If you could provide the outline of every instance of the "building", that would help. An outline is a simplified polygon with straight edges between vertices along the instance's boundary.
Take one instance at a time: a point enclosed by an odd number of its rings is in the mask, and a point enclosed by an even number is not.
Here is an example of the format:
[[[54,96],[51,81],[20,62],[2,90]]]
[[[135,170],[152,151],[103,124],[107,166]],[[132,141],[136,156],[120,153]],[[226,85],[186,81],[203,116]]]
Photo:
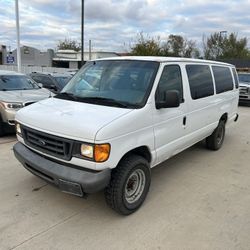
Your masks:
[[[250,59],[226,59],[222,61],[225,62],[235,65],[235,66],[237,70],[237,71],[242,72],[250,72]]]
[[[53,66],[56,67],[61,67],[75,69],[80,68],[81,64],[81,52],[77,52],[73,50],[59,50],[55,53],[55,57],[53,59]],[[117,53],[113,52],[106,52],[100,51],[98,52],[94,52],[88,53],[90,52],[84,52],[84,62],[88,61],[89,60],[93,60],[101,58],[116,57],[120,56]]]
[[[49,49],[45,52],[41,52],[41,51],[35,48],[27,46],[23,46],[20,48],[21,58],[21,62],[22,66],[37,66],[48,67],[52,67],[52,60],[54,56],[54,50],[50,49]],[[16,48],[13,52],[12,50],[12,55],[14,58],[14,63],[11,63],[15,65],[16,65],[17,59],[17,51]],[[11,64],[6,61],[5,60],[4,64]]]
[[[41,51],[35,48],[27,46],[23,46],[20,48],[21,56],[21,62],[22,66],[30,66],[51,67],[66,68],[77,69],[81,67],[81,52],[77,52],[73,50],[59,50],[55,53],[53,49],[49,49],[45,52],[41,52]],[[17,49],[11,52],[7,52],[6,46],[0,46],[0,64],[9,65],[17,65]],[[84,52],[84,62],[89,61],[87,60],[119,56],[119,54],[112,52],[106,52],[100,51],[102,52]]]

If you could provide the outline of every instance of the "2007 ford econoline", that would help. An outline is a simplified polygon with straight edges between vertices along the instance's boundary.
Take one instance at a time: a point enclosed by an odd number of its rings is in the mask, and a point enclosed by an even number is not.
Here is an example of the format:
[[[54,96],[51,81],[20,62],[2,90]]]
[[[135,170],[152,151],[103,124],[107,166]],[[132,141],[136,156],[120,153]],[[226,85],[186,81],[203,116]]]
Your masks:
[[[234,66],[219,62],[180,58],[148,57],[122,57],[88,61],[59,94],[51,98],[22,109],[16,114],[16,129],[18,142],[14,147],[15,155],[25,168],[46,181],[59,187],[62,191],[80,196],[104,189],[107,203],[116,211],[125,215],[132,213],[140,207],[145,199],[150,185],[150,169],[174,155],[196,143],[206,138],[206,144],[209,149],[218,150],[224,141],[225,127],[238,119],[237,109],[239,95],[237,74]]]

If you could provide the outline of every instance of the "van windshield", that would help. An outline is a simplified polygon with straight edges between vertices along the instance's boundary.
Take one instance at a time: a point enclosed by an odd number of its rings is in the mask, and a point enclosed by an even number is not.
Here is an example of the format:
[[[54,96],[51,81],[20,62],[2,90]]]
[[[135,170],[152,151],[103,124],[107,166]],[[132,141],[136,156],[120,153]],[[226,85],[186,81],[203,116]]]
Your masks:
[[[153,82],[159,66],[158,62],[127,60],[106,60],[104,61],[93,61],[85,64],[82,68],[69,82],[62,91],[63,92],[54,97],[62,99],[69,99],[75,101],[91,103],[102,105],[113,106],[125,108],[140,108],[144,106],[152,87]]]
[[[29,78],[24,75],[1,75],[0,78],[0,91],[7,91],[22,90],[39,89],[39,86],[35,84],[36,83]]]

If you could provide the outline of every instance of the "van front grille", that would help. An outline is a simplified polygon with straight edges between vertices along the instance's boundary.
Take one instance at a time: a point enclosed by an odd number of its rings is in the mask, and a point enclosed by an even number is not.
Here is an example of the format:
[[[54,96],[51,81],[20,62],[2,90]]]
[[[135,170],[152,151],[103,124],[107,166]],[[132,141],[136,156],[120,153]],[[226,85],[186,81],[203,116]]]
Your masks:
[[[29,146],[44,153],[60,158],[66,160],[70,160],[72,151],[73,142],[67,139],[52,135],[26,127],[22,127],[25,143]]]

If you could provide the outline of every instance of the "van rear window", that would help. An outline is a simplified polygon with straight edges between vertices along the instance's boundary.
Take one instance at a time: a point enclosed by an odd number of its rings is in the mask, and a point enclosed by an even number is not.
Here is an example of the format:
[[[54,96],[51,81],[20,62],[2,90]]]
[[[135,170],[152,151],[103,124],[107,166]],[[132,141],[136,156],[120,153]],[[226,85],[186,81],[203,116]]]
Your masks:
[[[212,77],[210,69],[208,65],[186,65],[186,69],[188,77],[190,88],[192,99],[197,99],[213,95],[214,93],[214,89]]]
[[[216,66],[212,66],[212,68],[215,80],[216,92],[218,94],[223,92],[228,91],[233,89],[233,81],[231,72],[229,68],[228,67]]]

